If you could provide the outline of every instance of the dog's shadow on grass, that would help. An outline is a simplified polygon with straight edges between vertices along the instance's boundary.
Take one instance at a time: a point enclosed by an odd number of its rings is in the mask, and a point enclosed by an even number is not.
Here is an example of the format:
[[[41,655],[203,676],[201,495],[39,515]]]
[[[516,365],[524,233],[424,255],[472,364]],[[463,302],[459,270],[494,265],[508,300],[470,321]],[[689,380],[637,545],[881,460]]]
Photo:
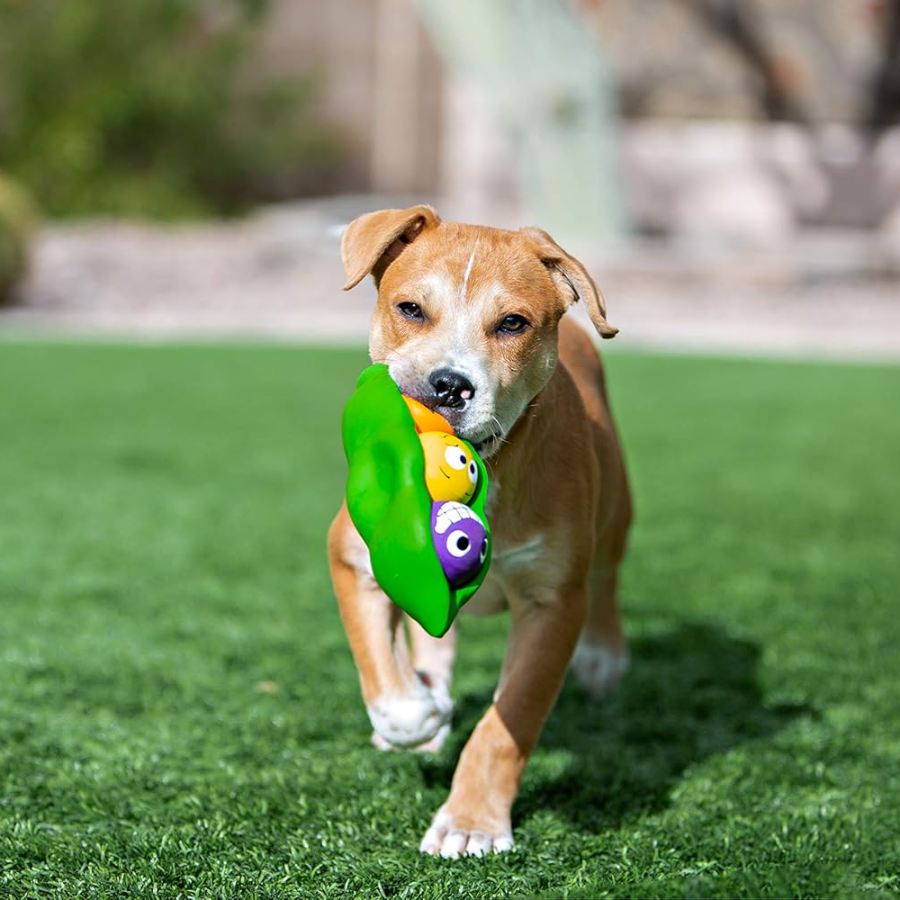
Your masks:
[[[631,642],[632,668],[614,694],[599,702],[587,697],[570,675],[541,737],[539,748],[567,753],[561,772],[526,779],[513,816],[520,823],[544,808],[567,817],[579,828],[593,832],[619,825],[643,811],[665,808],[674,786],[688,767],[706,758],[746,742],[763,739],[777,733],[800,716],[814,713],[806,706],[765,704],[757,679],[760,646],[705,623],[680,621],[669,631],[636,637]],[[436,760],[421,759],[426,783],[448,787],[461,747],[491,700],[492,690],[467,694],[457,700],[453,745]],[[556,762],[551,756],[546,765],[552,771]]]

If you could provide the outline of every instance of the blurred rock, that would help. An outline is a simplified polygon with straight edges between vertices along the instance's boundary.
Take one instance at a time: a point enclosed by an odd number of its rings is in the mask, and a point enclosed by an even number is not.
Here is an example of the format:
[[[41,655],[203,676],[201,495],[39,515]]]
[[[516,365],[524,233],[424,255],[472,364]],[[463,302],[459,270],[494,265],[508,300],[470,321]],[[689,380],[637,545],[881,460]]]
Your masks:
[[[684,187],[674,207],[672,223],[675,238],[693,243],[756,250],[777,250],[791,239],[794,229],[794,216],[784,195],[771,176],[748,167],[744,169],[734,168],[711,173]]]
[[[900,273],[900,204],[896,204],[898,205],[886,216],[881,229],[881,233],[882,239],[886,247],[886,252],[890,254],[895,263],[898,273]],[[900,295],[900,286],[898,286],[898,295]]]
[[[797,125],[738,122],[681,122],[646,120],[628,124],[623,130],[621,159],[625,192],[630,201],[633,221],[638,232],[748,249],[773,247],[788,240],[798,225],[832,229],[873,229],[900,200],[900,128],[883,133],[874,144],[861,132],[837,124],[820,129],[807,129]]]
[[[876,144],[873,155],[877,180],[877,190],[885,198],[886,208],[884,214],[885,223],[892,219],[900,205],[900,128],[894,128],[882,134]]]
[[[772,249],[784,244],[792,235],[796,218],[790,192],[779,181],[779,172],[802,169],[796,146],[793,154],[782,152],[780,169],[767,159],[764,149],[772,143],[767,129],[745,123],[681,123],[645,121],[628,126],[623,139],[623,163],[627,196],[631,198],[634,221],[639,231],[651,234],[667,234],[675,240],[746,249]],[[811,178],[810,174],[797,171],[791,176],[798,184]]]

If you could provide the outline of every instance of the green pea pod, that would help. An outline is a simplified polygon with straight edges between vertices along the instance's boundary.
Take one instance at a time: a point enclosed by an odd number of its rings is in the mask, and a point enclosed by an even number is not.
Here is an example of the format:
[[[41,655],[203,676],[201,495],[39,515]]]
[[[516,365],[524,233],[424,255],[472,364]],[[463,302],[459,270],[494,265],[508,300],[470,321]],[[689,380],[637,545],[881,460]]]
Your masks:
[[[347,504],[352,521],[369,548],[375,579],[393,602],[421,624],[428,633],[438,638],[446,633],[460,609],[481,586],[490,564],[491,538],[484,507],[487,498],[488,476],[482,460],[472,451],[480,473],[475,494],[468,504],[484,522],[488,537],[488,554],[477,576],[463,588],[450,588],[434,548],[431,529],[432,500],[425,484],[424,453],[411,415],[386,366],[377,363],[362,371],[356,389],[345,407],[342,423],[343,444],[348,461]]]

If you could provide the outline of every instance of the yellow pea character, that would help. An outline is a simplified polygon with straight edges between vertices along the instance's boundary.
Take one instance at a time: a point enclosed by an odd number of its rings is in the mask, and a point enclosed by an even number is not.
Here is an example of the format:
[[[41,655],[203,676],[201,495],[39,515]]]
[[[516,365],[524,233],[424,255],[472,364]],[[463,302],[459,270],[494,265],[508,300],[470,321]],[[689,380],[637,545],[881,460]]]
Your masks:
[[[425,458],[425,483],[433,501],[452,501],[468,503],[477,488],[479,473],[470,448],[461,440],[453,435],[435,431],[419,434]]]

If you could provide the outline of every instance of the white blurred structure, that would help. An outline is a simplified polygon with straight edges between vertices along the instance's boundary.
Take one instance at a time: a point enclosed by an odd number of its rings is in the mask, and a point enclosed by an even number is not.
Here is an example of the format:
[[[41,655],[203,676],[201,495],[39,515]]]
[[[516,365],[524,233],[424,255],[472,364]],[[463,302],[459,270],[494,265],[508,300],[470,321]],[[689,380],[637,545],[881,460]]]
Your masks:
[[[453,0],[418,0],[418,5],[451,75],[480,89],[505,139],[513,145],[518,196],[529,213],[562,240],[610,244],[621,237],[624,227],[618,172],[618,127],[611,81],[597,37],[579,16],[574,5],[536,0]],[[472,129],[466,109],[458,103],[449,106],[457,114],[450,127],[465,136]],[[484,119],[475,125],[486,128]]]

